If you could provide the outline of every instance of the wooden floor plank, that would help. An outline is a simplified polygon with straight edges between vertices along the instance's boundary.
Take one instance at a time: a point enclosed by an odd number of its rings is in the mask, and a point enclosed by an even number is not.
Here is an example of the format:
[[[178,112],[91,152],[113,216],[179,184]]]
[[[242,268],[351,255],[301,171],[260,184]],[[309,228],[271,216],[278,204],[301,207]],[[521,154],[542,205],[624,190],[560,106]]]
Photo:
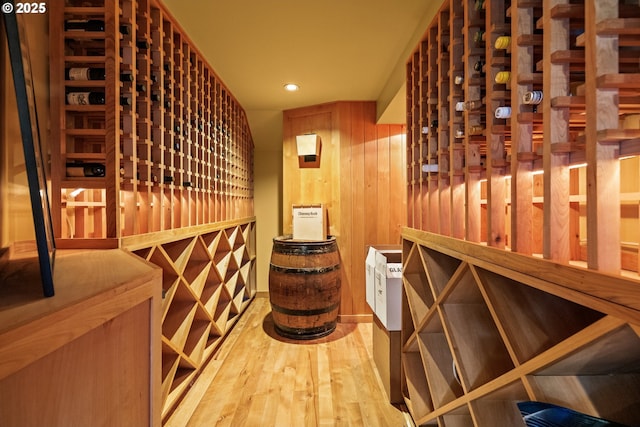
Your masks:
[[[371,323],[339,324],[336,331],[327,337],[306,341],[282,338],[275,333],[268,298],[256,298],[212,359],[211,369],[205,369],[192,388],[169,419],[165,420],[165,427],[319,427],[412,427],[412,422],[405,408],[399,408],[389,403],[374,365],[372,351],[372,327]]]

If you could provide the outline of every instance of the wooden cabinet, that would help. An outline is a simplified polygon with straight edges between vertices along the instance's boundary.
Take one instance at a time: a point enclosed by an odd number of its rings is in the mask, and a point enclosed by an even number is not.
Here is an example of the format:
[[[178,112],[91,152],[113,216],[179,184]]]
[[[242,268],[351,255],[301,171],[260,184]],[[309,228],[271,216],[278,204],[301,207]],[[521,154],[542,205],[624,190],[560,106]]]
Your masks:
[[[244,111],[186,34],[160,2],[149,0],[66,0],[50,5],[51,151],[52,213],[57,246],[68,248],[125,248],[163,269],[162,360],[162,416],[170,412],[255,293],[255,222],[253,206],[253,142]],[[87,68],[97,75],[88,77],[84,74]]]
[[[402,360],[406,376],[405,399],[417,424],[445,426],[525,426],[516,403],[529,400],[549,402],[627,425],[637,425],[640,421],[640,301],[637,281],[602,274],[577,267],[563,266],[553,262],[422,231],[407,229],[403,232],[404,283],[403,305]]]
[[[58,253],[54,280],[57,294],[51,298],[43,298],[35,250],[28,256],[22,254],[11,259],[6,252],[0,262],[0,424],[8,427],[53,426],[161,426],[160,382],[161,378],[160,354],[161,296],[161,270],[122,250],[84,251],[78,253]]]

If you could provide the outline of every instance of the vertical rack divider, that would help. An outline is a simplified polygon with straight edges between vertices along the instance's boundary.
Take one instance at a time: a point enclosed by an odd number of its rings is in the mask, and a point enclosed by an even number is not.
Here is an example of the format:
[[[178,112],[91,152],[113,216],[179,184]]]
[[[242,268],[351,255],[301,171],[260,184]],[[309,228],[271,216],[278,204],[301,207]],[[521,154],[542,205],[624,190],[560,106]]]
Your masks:
[[[569,18],[553,18],[549,12],[556,6],[569,4],[568,0],[543,0],[543,43],[545,51],[543,62],[543,123],[544,135],[543,154],[544,176],[544,214],[543,257],[560,262],[568,262],[570,258],[570,250],[568,229],[569,225],[569,216],[570,176],[569,166],[570,154],[561,148],[569,143],[569,109],[565,107],[552,107],[552,100],[556,97],[569,95],[570,76],[568,64],[552,62],[551,57],[556,51],[566,51],[570,48]]]
[[[456,103],[462,101],[462,86],[455,80],[459,77],[464,78],[464,65],[463,61],[464,51],[464,40],[463,36],[464,24],[464,17],[463,2],[456,0],[452,0],[450,4],[450,40],[449,55],[450,59],[449,72],[449,124],[448,128],[450,168],[451,196],[450,201],[451,223],[451,236],[460,239],[465,237],[465,225],[466,219],[465,210],[459,208],[465,205],[464,159],[465,149],[463,139],[459,138],[458,130],[462,132],[464,125],[463,118],[460,112],[456,111]]]
[[[440,233],[444,235],[451,235],[451,176],[452,170],[449,146],[449,99],[450,95],[449,88],[449,77],[451,30],[449,26],[451,12],[448,7],[439,12],[438,32],[437,43],[440,54],[438,58],[437,84],[439,89],[438,96],[437,123],[432,127],[437,139],[439,172],[438,180],[440,223]]]
[[[429,120],[428,116],[429,110],[426,93],[428,89],[428,41],[422,41],[414,55],[413,64],[413,103],[414,109],[413,118],[414,122],[412,128],[413,136],[410,153],[413,157],[411,174],[413,192],[415,199],[414,207],[415,211],[414,220],[419,227],[426,229],[429,225],[429,202],[428,191],[430,172],[424,172],[423,165],[429,165],[430,161],[428,148],[429,138],[428,132],[429,126]]]
[[[136,15],[134,8],[135,0],[121,0],[119,4],[120,12],[119,26],[129,28],[128,33],[120,35],[120,45],[119,49],[121,60],[120,68],[116,71],[116,75],[123,72],[130,73],[133,77],[133,81],[115,85],[121,88],[122,98],[118,95],[115,99],[125,99],[124,93],[130,93],[128,100],[129,105],[117,105],[121,115],[119,125],[120,133],[119,180],[121,184],[119,195],[120,200],[118,214],[121,218],[120,234],[126,236],[138,233],[137,197],[138,187],[138,168],[137,159],[138,137],[136,128],[138,115],[137,110],[139,100],[144,101],[137,90],[138,85],[143,84],[137,71],[137,49],[135,43],[137,35]],[[118,82],[118,79],[108,80]]]
[[[531,82],[518,79],[511,79],[511,98],[510,102],[511,116],[507,121],[511,123],[512,142],[511,153],[511,221],[512,225],[511,242],[511,250],[529,255],[533,253],[533,181],[533,164],[537,157],[533,148],[533,119],[524,117],[528,107],[521,102],[525,94],[534,90]],[[513,0],[511,7],[511,43],[516,46],[511,52],[511,71],[514,76],[533,72],[534,66],[533,44],[521,45],[521,39],[533,36],[534,24],[533,8],[528,3],[521,0]]]
[[[487,86],[485,106],[486,116],[487,162],[487,245],[504,249],[507,243],[505,219],[506,203],[506,193],[505,170],[508,165],[506,155],[505,135],[508,131],[507,126],[499,125],[494,118],[494,111],[506,97],[509,81],[497,83],[496,78],[499,72],[510,72],[509,64],[504,57],[498,55],[494,46],[497,37],[511,34],[505,23],[505,11],[507,5],[504,0],[485,1],[487,31],[485,35],[486,49],[486,72]]]
[[[618,0],[585,1],[586,66],[585,97],[587,121],[585,130],[587,171],[587,261],[589,268],[618,275],[621,265],[620,224],[620,210],[610,208],[614,206],[620,206],[620,162],[618,156],[620,144],[617,140],[607,141],[601,135],[609,129],[618,129],[619,111],[618,102],[619,92],[618,87],[600,84],[603,76],[619,74],[618,34],[601,33],[597,29],[599,24],[608,19],[618,19]]]
[[[427,99],[428,148],[429,161],[434,160],[437,165],[437,171],[432,173],[429,178],[428,185],[428,207],[427,212],[429,216],[429,231],[440,232],[440,208],[439,185],[439,176],[442,170],[446,170],[446,166],[440,163],[437,130],[431,125],[438,117],[439,94],[438,89],[438,61],[440,50],[438,43],[438,26],[435,25],[429,29],[428,41],[429,45],[428,50],[428,68],[425,73],[427,76],[426,100]]]
[[[462,128],[464,134],[465,158],[465,186],[466,198],[465,211],[466,223],[465,236],[468,241],[481,242],[482,219],[481,206],[481,178],[485,171],[482,164],[482,147],[487,145],[485,135],[470,135],[470,129],[481,126],[481,114],[468,111],[464,113]],[[461,102],[468,100],[482,100],[484,81],[481,77],[485,53],[481,47],[483,43],[483,37],[485,25],[483,17],[484,10],[481,6],[482,2],[478,0],[464,0],[464,50],[463,95]]]
[[[120,172],[120,160],[122,155],[120,145],[120,126],[122,110],[120,103],[120,84],[105,84],[105,201],[105,228],[101,234],[108,238],[118,238],[121,227],[120,202],[120,191],[121,187]],[[119,8],[117,2],[105,0],[104,12],[105,28],[105,66],[106,82],[119,82],[120,66],[119,52],[120,48],[120,34],[119,30],[120,20]],[[93,218],[96,230],[102,228],[100,219],[97,215]]]

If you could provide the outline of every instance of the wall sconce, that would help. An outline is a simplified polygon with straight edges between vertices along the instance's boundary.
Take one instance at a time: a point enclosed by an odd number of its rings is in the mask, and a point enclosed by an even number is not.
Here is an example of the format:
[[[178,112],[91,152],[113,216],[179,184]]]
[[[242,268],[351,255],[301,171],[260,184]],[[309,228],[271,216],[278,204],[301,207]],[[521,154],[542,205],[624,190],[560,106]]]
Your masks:
[[[314,163],[319,160],[321,145],[321,141],[319,135],[315,134],[307,134],[303,135],[296,135],[296,142],[297,154],[301,162],[308,163]]]

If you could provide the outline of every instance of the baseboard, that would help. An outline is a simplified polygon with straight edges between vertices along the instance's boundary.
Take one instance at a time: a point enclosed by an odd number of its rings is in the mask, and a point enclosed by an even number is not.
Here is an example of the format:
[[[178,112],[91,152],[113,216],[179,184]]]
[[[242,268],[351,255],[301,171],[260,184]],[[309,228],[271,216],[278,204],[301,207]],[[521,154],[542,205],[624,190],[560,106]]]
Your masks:
[[[267,291],[257,291],[255,297],[258,298],[269,298],[269,292]]]

